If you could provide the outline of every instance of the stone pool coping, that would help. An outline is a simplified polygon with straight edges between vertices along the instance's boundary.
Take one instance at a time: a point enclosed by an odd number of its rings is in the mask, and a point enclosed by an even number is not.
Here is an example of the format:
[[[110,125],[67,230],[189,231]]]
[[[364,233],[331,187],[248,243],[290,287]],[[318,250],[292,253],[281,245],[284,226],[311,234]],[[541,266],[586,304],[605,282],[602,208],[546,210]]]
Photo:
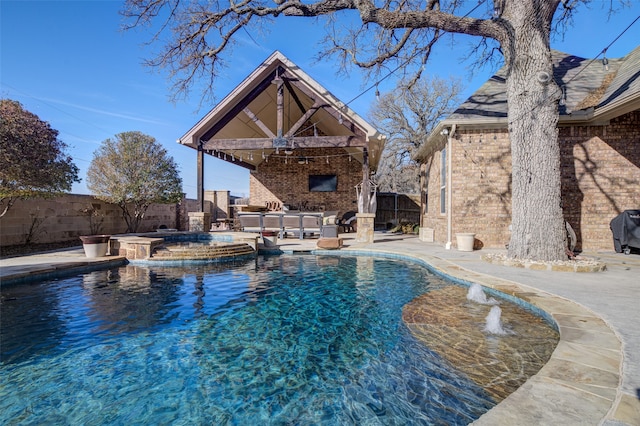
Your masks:
[[[87,258],[82,247],[76,248],[57,250],[39,254],[4,259],[0,260],[0,287],[36,280],[42,280],[51,279],[78,273],[90,272],[95,270],[127,264],[126,256],[109,256],[93,258]],[[26,262],[20,261],[28,258]]]
[[[521,387],[474,423],[478,425],[602,424],[607,425],[640,425],[640,400],[622,386],[622,376],[629,377],[637,367],[633,358],[623,373],[623,346],[621,339],[599,315],[566,297],[561,297],[518,282],[471,270],[462,266],[478,259],[479,253],[458,253],[454,250],[446,251],[438,245],[421,242],[416,238],[376,234],[375,244],[355,244],[352,234],[342,234],[346,246],[341,250],[330,250],[327,254],[349,254],[382,255],[425,263],[436,272],[467,282],[476,282],[488,288],[518,297],[548,313],[558,325],[560,332],[560,341],[549,362]],[[0,260],[0,281],[3,285],[19,277],[31,279],[45,270],[56,274],[69,273],[69,268],[100,268],[126,261],[122,258],[109,257],[92,260],[86,258],[81,248],[53,252]],[[317,240],[298,240],[289,239],[278,241],[283,252],[322,252],[316,250]],[[624,275],[616,275],[616,279],[637,280],[640,262],[631,263],[629,257],[616,257],[614,261],[623,264],[616,267]],[[546,272],[545,279],[556,280],[566,279],[568,273]],[[627,286],[622,291],[622,297],[638,298],[634,287]],[[517,278],[521,268],[512,268],[505,276]],[[632,348],[639,346],[634,334],[628,344]],[[447,260],[446,257],[456,254],[459,258]],[[590,275],[613,279],[596,273]]]
[[[250,246],[254,251],[258,251],[258,240],[261,234],[249,233],[227,232],[211,232],[207,233],[201,232],[176,231],[172,232],[163,232],[117,235],[111,236],[110,242],[109,253],[124,256],[131,261],[149,260],[153,254],[155,249],[167,243],[193,241],[211,241],[246,244]]]
[[[521,300],[545,312],[557,325],[560,335],[560,340],[550,359],[537,374],[531,377],[519,388],[472,424],[476,425],[500,425],[595,424],[640,425],[640,401],[621,390],[623,358],[622,341],[601,317],[585,307],[572,301],[523,284],[470,270],[443,258],[413,251],[405,251],[401,249],[387,250],[368,246],[359,248],[355,247],[343,250],[343,254],[376,254],[423,263],[437,273],[460,282],[475,283]]]

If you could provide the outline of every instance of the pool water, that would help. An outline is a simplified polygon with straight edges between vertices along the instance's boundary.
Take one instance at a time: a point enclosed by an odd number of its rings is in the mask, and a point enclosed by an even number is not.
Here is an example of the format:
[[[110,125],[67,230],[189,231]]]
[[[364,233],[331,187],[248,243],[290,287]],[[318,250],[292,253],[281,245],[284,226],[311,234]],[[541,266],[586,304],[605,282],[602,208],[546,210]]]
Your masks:
[[[401,320],[402,307],[420,294],[451,285],[418,265],[401,261],[363,257],[298,255],[281,255],[230,263],[165,267],[125,266],[50,281],[10,286],[2,289],[0,387],[0,424],[73,424],[92,425],[115,424],[233,424],[318,424],[335,425],[468,424],[496,404],[484,390],[413,337]]]

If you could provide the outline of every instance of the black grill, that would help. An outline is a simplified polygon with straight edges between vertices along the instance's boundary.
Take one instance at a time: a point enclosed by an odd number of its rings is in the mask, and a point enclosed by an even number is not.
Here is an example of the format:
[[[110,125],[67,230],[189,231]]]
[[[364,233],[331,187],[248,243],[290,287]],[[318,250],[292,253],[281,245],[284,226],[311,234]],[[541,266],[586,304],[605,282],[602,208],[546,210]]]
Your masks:
[[[640,249],[640,210],[626,210],[610,221],[610,228],[612,231],[615,251],[618,253],[630,254],[632,249]]]

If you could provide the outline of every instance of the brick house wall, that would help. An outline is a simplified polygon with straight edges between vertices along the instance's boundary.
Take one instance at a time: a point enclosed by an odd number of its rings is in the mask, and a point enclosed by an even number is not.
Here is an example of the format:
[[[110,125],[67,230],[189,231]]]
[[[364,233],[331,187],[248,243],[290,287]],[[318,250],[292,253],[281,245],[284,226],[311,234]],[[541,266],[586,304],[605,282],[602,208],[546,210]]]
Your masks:
[[[608,126],[568,127],[559,129],[561,141],[563,209],[565,218],[572,226],[578,237],[578,248],[613,250],[612,235],[609,225],[610,221],[624,210],[640,209],[640,111],[637,110],[611,120]]]
[[[506,130],[478,131],[456,131],[451,148],[452,154],[451,174],[452,180],[452,241],[455,247],[455,233],[476,232],[477,247],[503,247],[508,241],[511,210],[510,181],[510,168],[511,162],[509,142]],[[447,213],[441,213],[441,164],[442,146],[427,161],[427,204],[422,226],[433,228],[435,241],[443,243],[447,242]]]
[[[250,204],[262,206],[275,203],[279,205],[288,205],[291,210],[322,211],[330,211],[337,210],[341,214],[350,210],[357,211],[357,198],[355,186],[362,181],[362,164],[348,155],[336,154],[335,150],[312,149],[299,150],[286,158],[284,153],[271,156],[250,173]],[[337,175],[337,190],[333,192],[309,192],[309,175]],[[310,158],[308,163],[299,164],[298,160],[301,156]]]
[[[568,126],[560,128],[561,163],[563,206],[565,217],[578,235],[578,250],[613,250],[613,245],[609,222],[623,210],[640,208],[640,111],[634,111],[610,121],[607,126]],[[509,228],[511,220],[511,164],[510,147],[507,130],[458,130],[454,136],[452,146],[452,241],[455,247],[455,232],[476,232],[476,247],[504,248],[510,237]],[[447,240],[447,214],[440,214],[440,181],[442,144],[425,162],[427,195],[421,226],[434,229],[434,241],[444,244]]]
[[[440,213],[441,197],[440,189],[441,164],[442,149],[445,145],[441,145],[428,157],[421,167],[421,190],[424,195],[422,201],[422,214],[420,226],[434,230],[434,241],[439,242],[443,244],[447,242],[447,220],[446,215]]]

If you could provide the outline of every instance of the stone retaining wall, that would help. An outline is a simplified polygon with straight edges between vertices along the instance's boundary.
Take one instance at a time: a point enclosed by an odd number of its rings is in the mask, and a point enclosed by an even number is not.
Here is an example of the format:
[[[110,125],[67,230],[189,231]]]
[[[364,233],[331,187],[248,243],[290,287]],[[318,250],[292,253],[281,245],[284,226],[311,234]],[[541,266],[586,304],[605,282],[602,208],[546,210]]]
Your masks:
[[[120,209],[117,205],[107,203],[88,195],[67,194],[49,199],[37,198],[17,201],[7,213],[0,220],[0,246],[18,245],[26,242],[37,243],[50,243],[77,240],[80,246],[79,236],[97,234],[123,234],[127,228]],[[150,232],[162,227],[187,230],[188,224],[188,212],[197,210],[197,201],[185,198],[179,204],[152,204],[147,211],[138,232]],[[211,201],[205,201],[205,209],[211,211],[213,207]],[[89,211],[95,212],[92,216]]]

